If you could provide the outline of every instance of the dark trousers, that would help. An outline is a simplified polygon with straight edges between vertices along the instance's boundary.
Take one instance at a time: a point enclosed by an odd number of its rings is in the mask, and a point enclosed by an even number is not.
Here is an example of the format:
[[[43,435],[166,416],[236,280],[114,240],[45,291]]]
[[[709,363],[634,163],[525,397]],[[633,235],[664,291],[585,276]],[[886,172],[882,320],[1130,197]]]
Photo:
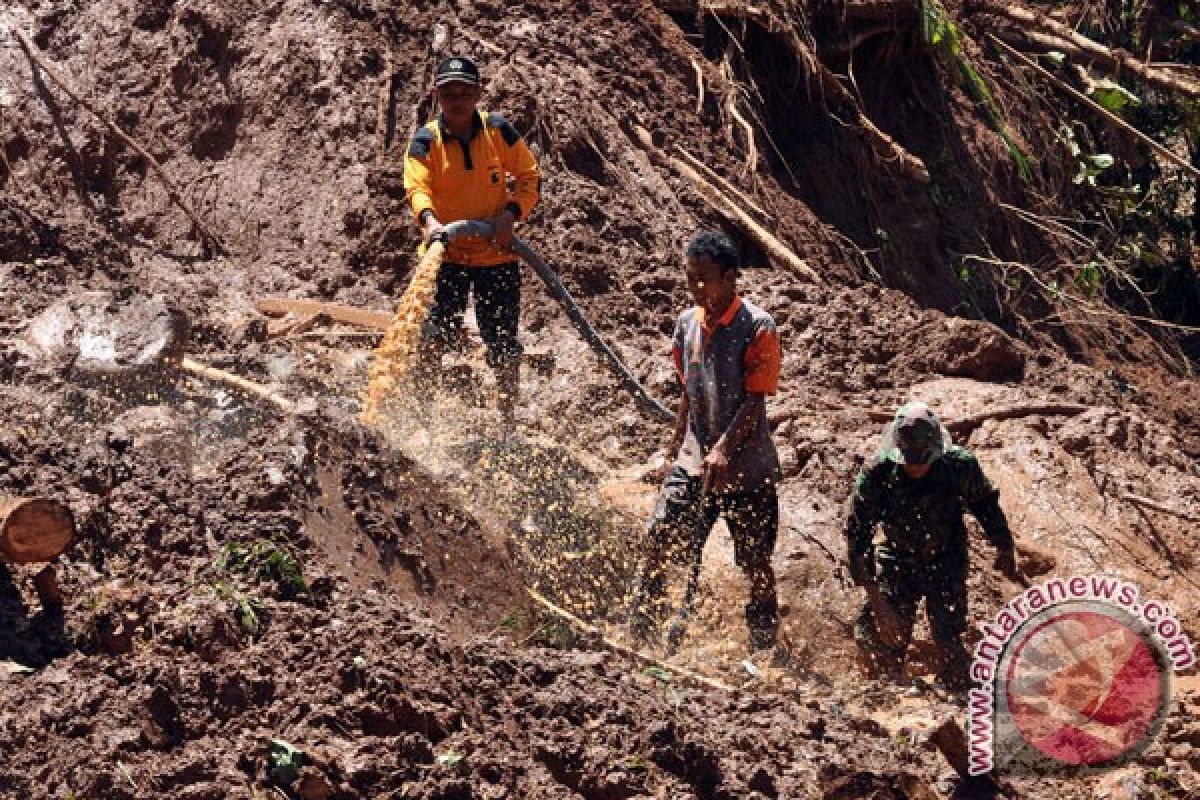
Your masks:
[[[488,365],[495,369],[517,361],[523,352],[518,337],[520,302],[520,271],[516,261],[488,267],[470,267],[452,263],[443,263],[440,267],[433,306],[423,328],[422,333],[428,359],[436,361],[448,349],[461,347],[463,338],[463,319],[472,289],[475,296],[475,312],[481,335],[487,349],[486,358]]]
[[[750,600],[744,608],[752,642],[758,645],[773,641],[778,625],[778,603],[771,559],[776,543],[779,516],[776,486],[771,482],[744,492],[710,495],[701,502],[701,480],[675,466],[665,479],[656,508],[643,541],[642,568],[635,590],[632,622],[640,635],[652,637],[666,617],[666,572],[672,554],[681,554],[686,562],[699,555],[718,518],[724,517],[734,545],[736,565],[743,570],[750,582]]]
[[[894,645],[888,645],[880,635],[869,603],[864,605],[855,629],[856,639],[867,656],[882,672],[897,673],[902,667],[915,622],[919,601],[924,598],[933,639],[940,652],[939,673],[951,683],[965,681],[969,667],[969,657],[962,642],[962,636],[966,629],[968,605],[966,582],[966,562],[943,563],[920,565],[890,561],[880,561],[876,578],[881,594],[894,611],[902,627],[903,641]]]

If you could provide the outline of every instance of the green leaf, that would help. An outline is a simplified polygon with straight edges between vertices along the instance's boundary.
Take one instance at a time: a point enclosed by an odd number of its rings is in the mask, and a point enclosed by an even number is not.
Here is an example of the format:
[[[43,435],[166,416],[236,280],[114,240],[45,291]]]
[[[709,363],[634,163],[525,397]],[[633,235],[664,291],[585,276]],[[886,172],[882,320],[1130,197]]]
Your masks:
[[[1061,66],[1064,62],[1066,58],[1064,52],[1053,50],[1043,54],[1043,57],[1049,60],[1058,66]]]
[[[1099,154],[1091,154],[1085,158],[1098,173],[1113,166],[1115,162],[1114,156],[1104,153]]]
[[[440,754],[437,757],[438,763],[451,767],[458,765],[464,758],[463,754],[456,751],[451,750]]]
[[[1090,93],[1092,99],[1111,112],[1117,113],[1127,106],[1135,107],[1141,105],[1141,100],[1136,95],[1110,79],[1105,78],[1095,82]]]
[[[646,667],[644,671],[646,675],[653,677],[663,682],[670,682],[674,679],[672,673],[660,667],[651,665]]]
[[[271,778],[283,785],[289,785],[298,778],[300,769],[306,763],[307,758],[303,751],[294,745],[282,739],[271,739],[268,743],[268,755],[271,766],[270,772]]]

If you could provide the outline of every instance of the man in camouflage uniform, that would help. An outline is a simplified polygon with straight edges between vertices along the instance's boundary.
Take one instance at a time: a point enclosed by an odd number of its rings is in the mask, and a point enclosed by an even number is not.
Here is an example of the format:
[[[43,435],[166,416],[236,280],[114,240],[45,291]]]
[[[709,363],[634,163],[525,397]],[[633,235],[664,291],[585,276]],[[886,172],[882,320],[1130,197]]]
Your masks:
[[[951,444],[948,433],[925,403],[915,402],[903,405],[885,431],[879,454],[860,471],[851,495],[845,528],[850,572],[854,582],[866,590],[868,599],[858,620],[854,635],[873,671],[900,676],[920,600],[924,598],[934,641],[942,654],[938,678],[950,688],[966,687],[970,660],[961,639],[967,620],[966,573],[969,561],[967,532],[963,520],[964,509],[975,515],[989,541],[999,550],[994,566],[1011,579],[1020,583],[1012,535],[998,501],[998,492],[989,482],[972,452]],[[883,535],[876,539],[877,526]]]

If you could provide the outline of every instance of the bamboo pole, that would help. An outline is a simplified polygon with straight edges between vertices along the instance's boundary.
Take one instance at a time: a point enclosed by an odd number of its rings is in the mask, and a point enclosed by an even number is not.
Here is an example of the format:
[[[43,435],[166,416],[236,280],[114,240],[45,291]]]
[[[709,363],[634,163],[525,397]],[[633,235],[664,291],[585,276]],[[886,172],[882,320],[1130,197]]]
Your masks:
[[[36,46],[24,33],[14,26],[11,29],[31,60],[43,72],[75,102],[89,112],[119,139],[145,159],[167,189],[169,199],[181,209],[216,253],[229,256],[229,251],[221,239],[202,221],[198,215],[182,197],[180,190],[157,159],[133,137],[125,132],[87,100],[79,95],[65,79],[47,61]]]
[[[253,397],[266,401],[285,414],[294,414],[297,408],[293,402],[262,385],[232,373],[205,365],[189,357],[183,357],[180,362],[181,368],[186,372],[213,381],[225,384]]]
[[[681,146],[677,146],[676,149],[680,157],[684,159],[687,163],[705,175],[709,180],[734,197],[744,206],[764,217],[768,216],[766,211],[745,193],[703,162],[698,159]]]
[[[621,644],[603,635],[599,628],[586,622],[570,612],[553,603],[533,589],[528,588],[527,592],[532,599],[548,611],[566,621],[573,627],[598,640],[603,646],[611,651],[649,666],[655,667],[678,676],[687,682],[706,688],[732,693],[737,691],[734,687],[717,680],[676,665],[656,659],[639,651]]]
[[[795,273],[814,282],[820,282],[820,278],[812,268],[789,248],[763,227],[738,205],[729,200],[694,168],[681,159],[663,152],[653,144],[650,132],[639,126],[635,126],[634,130],[637,140],[653,160],[672,169],[691,182],[698,193],[710,206],[736,224],[773,258],[784,264]]]
[[[1181,157],[1167,149],[1151,138],[1049,72],[1027,56],[993,35],[987,34],[990,40],[1005,51],[1035,71],[1052,84],[1089,108],[1117,127],[1133,135],[1163,157],[1192,174],[1195,178],[1200,178],[1200,171]]]

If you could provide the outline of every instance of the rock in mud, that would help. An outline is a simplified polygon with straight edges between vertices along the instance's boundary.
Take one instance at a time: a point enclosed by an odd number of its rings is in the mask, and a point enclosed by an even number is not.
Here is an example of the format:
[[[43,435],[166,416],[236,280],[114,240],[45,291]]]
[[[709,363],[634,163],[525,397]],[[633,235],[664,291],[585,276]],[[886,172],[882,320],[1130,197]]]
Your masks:
[[[181,357],[188,338],[188,320],[184,314],[171,306],[160,296],[120,300],[106,293],[88,292],[53,305],[32,320],[26,333],[27,342],[38,356],[50,362],[76,381],[122,387],[159,384],[163,379],[163,362]]]

